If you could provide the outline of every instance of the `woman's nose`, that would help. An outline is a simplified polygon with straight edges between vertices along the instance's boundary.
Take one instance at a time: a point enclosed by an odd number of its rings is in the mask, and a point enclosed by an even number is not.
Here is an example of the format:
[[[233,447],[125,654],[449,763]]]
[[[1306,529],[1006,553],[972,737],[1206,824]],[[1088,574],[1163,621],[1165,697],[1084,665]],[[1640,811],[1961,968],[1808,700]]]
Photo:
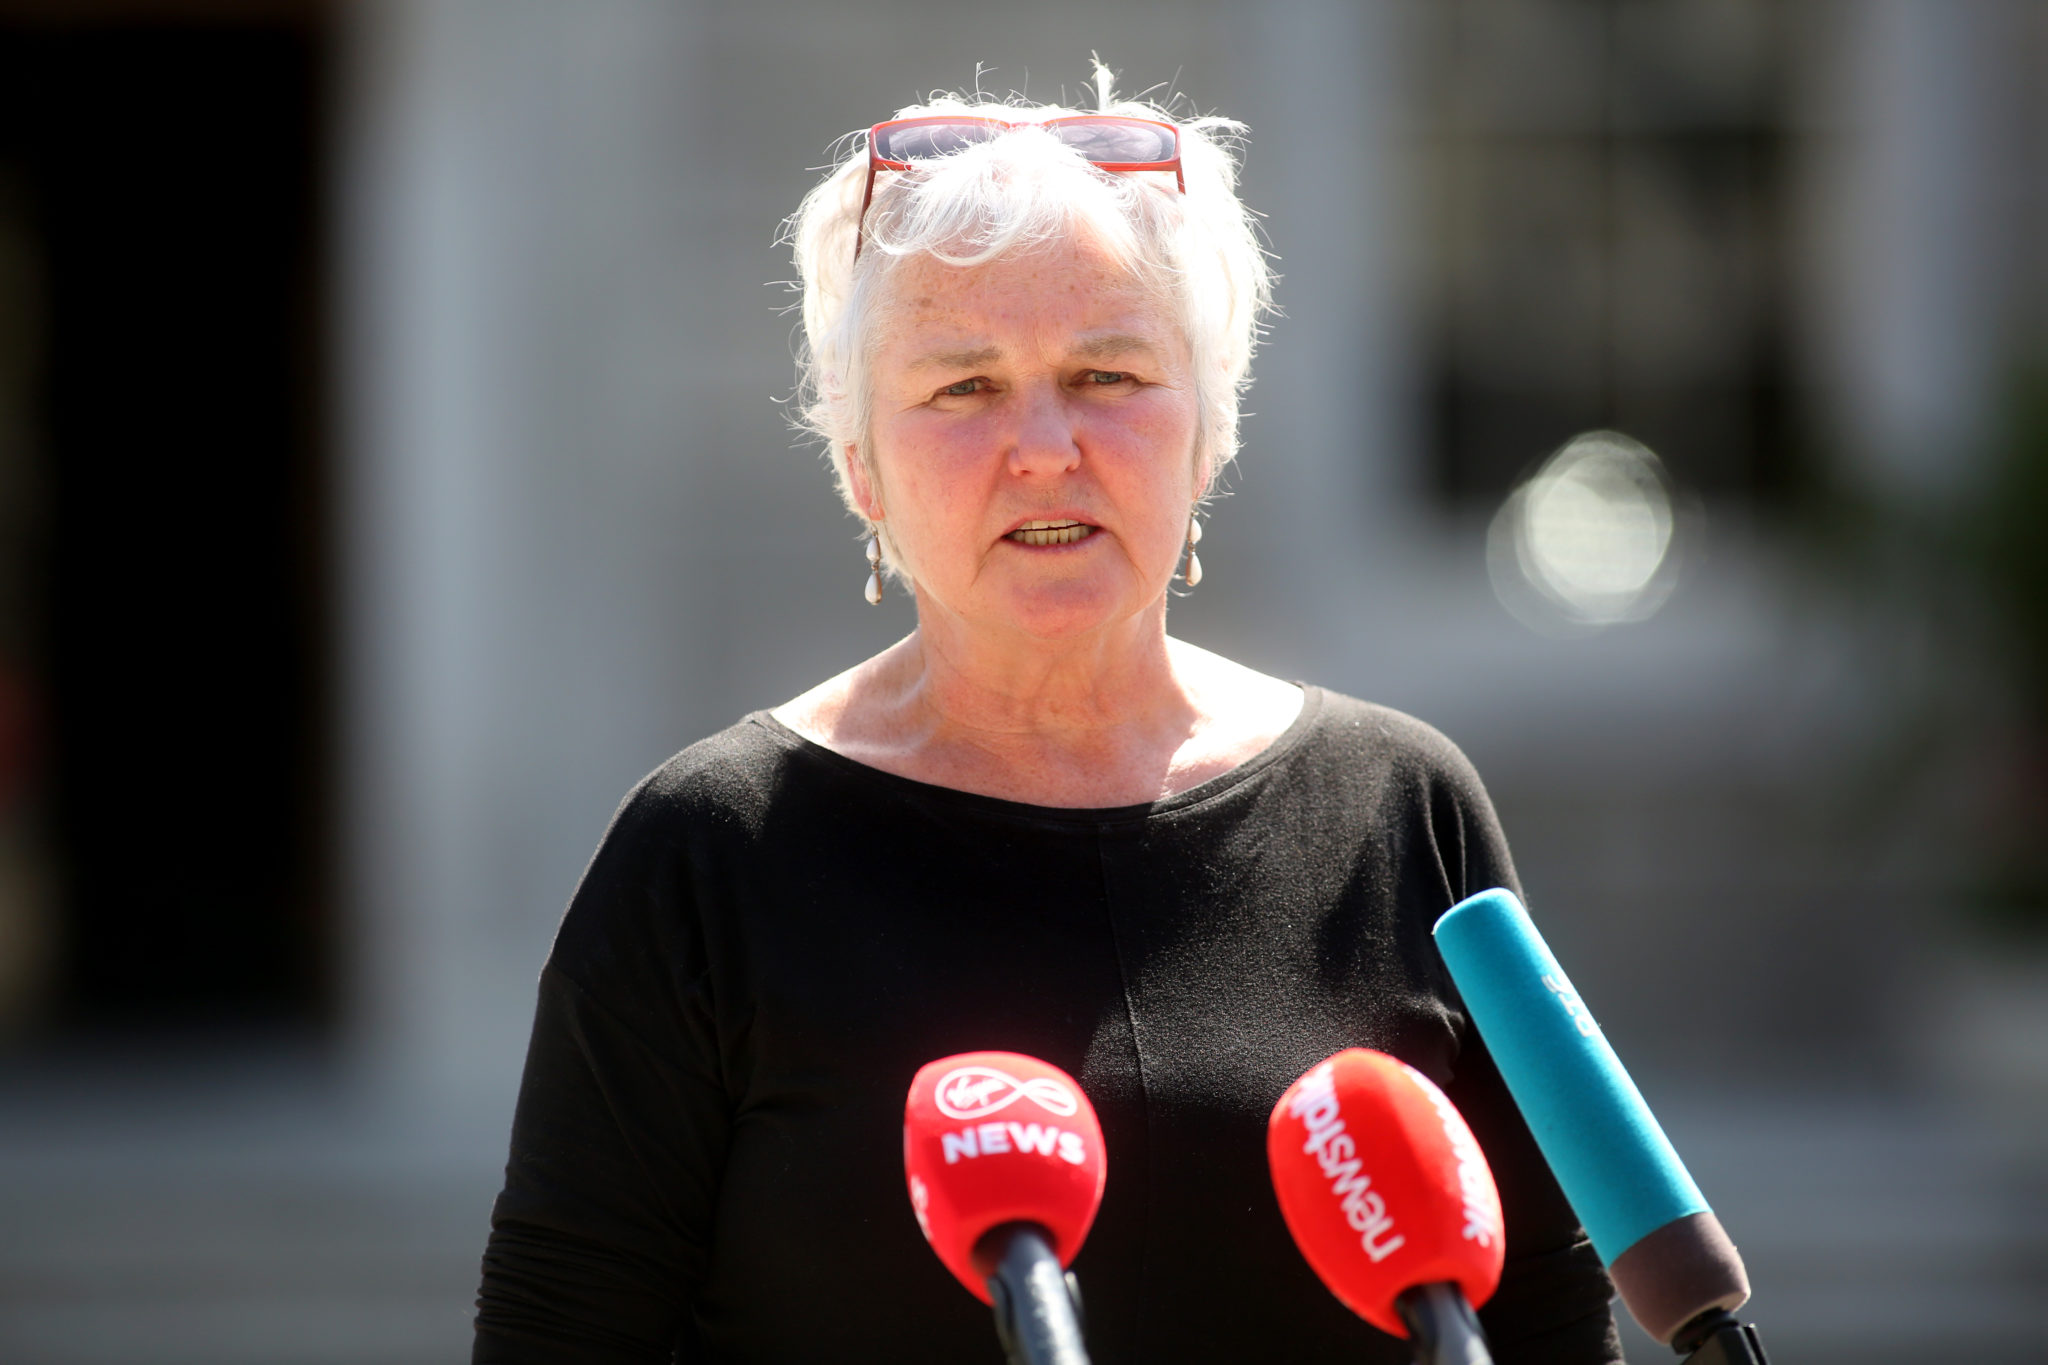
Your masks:
[[[1068,472],[1077,467],[1080,461],[1079,418],[1056,385],[1029,388],[1018,395],[1018,418],[1009,455],[1010,472],[1021,475],[1048,475]]]

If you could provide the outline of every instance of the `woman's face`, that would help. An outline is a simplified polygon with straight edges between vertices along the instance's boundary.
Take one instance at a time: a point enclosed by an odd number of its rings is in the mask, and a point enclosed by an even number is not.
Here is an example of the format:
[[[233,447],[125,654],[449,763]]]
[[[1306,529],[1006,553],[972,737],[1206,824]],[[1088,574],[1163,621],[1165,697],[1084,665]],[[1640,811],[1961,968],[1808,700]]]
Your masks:
[[[871,370],[874,397],[870,470],[852,460],[855,489],[870,517],[885,520],[901,564],[918,587],[921,617],[936,611],[968,628],[1063,639],[1157,608],[1180,561],[1198,483],[1193,457],[1198,418],[1188,347],[1178,322],[1097,247],[1076,241],[982,267],[951,267],[921,256],[900,266],[883,309]]]

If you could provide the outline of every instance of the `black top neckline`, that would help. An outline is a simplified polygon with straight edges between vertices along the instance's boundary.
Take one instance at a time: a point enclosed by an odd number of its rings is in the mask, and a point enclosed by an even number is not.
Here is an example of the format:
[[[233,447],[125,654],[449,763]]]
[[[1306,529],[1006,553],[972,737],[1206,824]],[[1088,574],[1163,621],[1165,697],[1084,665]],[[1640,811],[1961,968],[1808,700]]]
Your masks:
[[[797,732],[764,710],[749,714],[744,721],[757,726],[786,747],[906,795],[951,802],[991,814],[1040,822],[1079,824],[1126,823],[1181,812],[1225,794],[1294,753],[1314,729],[1323,708],[1324,690],[1315,684],[1295,683],[1303,693],[1302,706],[1290,725],[1263,750],[1223,773],[1161,800],[1109,807],[1062,807],[1033,804],[961,790],[895,774],[844,755]]]

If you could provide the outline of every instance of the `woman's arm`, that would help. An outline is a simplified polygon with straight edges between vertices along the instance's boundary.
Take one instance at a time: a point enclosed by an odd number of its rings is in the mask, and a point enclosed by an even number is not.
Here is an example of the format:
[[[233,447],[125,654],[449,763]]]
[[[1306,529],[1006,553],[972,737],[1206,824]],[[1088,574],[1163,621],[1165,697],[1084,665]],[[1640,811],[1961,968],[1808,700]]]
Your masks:
[[[692,1358],[678,1349],[689,1331],[691,1297],[705,1270],[730,1113],[712,1018],[709,980],[676,848],[675,813],[649,783],[627,799],[578,890],[540,981],[537,1010],[513,1127],[505,1185],[495,1205],[479,1298],[473,1359],[478,1365],[641,1364]]]
[[[1463,1013],[1462,1003],[1439,961],[1440,990],[1462,1026],[1462,1040],[1448,1094],[1470,1125],[1492,1168],[1502,1200],[1507,1247],[1502,1283],[1479,1315],[1500,1365],[1605,1365],[1623,1360],[1611,1306],[1614,1288],[1501,1078],[1485,1044]],[[1480,891],[1502,886],[1521,893],[1504,834],[1478,776],[1464,756],[1446,741],[1431,805],[1431,826],[1443,872],[1448,905]]]

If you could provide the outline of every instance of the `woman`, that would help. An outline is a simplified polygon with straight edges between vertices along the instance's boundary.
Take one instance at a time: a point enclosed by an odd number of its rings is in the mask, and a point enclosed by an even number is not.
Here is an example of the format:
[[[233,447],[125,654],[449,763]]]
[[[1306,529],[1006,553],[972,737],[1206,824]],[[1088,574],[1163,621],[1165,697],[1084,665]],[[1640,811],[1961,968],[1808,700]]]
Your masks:
[[[1289,1241],[1265,1176],[1264,1123],[1275,1098],[1302,1070],[1349,1044],[1391,1050],[1443,1083],[1487,1148],[1504,1196],[1510,1265],[1485,1319],[1501,1362],[1617,1360],[1606,1280],[1460,1010],[1428,936],[1445,907],[1515,876],[1478,778],[1447,740],[1398,713],[1271,678],[1166,636],[1169,584],[1199,580],[1197,511],[1236,444],[1237,407],[1268,282],[1219,119],[1177,124],[1153,106],[1113,102],[1104,78],[1099,112],[947,101],[902,111],[814,189],[794,221],[815,424],[850,509],[866,523],[870,601],[888,572],[916,599],[917,631],[872,660],[682,752],[629,795],[584,877],[548,961],[480,1298],[476,1361],[995,1360],[991,1322],[923,1244],[902,1191],[900,1121],[907,1081],[923,1061],[972,1048],[1030,1052],[1077,1076],[1102,1117],[1111,1175],[1099,1218],[1079,1261],[1095,1361],[1406,1360],[1407,1347],[1354,1319],[1315,1279]]]

